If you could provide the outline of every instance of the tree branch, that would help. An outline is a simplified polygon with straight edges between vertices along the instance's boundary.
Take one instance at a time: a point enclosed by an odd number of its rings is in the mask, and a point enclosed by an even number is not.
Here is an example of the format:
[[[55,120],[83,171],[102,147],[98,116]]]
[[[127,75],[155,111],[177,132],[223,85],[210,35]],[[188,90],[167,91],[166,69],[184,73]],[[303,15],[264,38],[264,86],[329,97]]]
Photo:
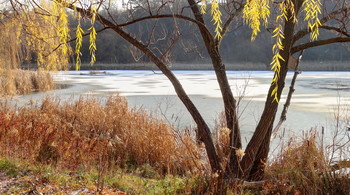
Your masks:
[[[74,41],[78,38],[74,38],[69,40],[65,43],[61,43],[49,53],[46,55],[44,56],[46,57],[50,55],[54,52],[61,46],[67,43],[69,43]],[[109,27],[105,27],[101,29],[96,31],[96,33],[99,33],[107,29],[109,29]],[[86,33],[81,36],[83,37],[88,36],[90,33]]]
[[[307,43],[292,47],[291,52],[293,54],[302,50],[308,49],[308,48],[320,46],[334,43],[349,42],[350,42],[350,37],[335,37],[337,38],[332,38],[324,40],[319,40]]]
[[[238,8],[234,14],[230,14],[229,18],[226,21],[223,26],[221,33],[222,39],[218,40],[216,40],[216,45],[219,46],[223,38],[229,29],[229,27],[236,16],[243,10],[244,6],[243,4],[239,9]]]
[[[322,25],[329,21],[331,19],[335,18],[335,16],[343,12],[347,12],[350,11],[350,7],[344,7],[346,8],[340,9],[335,11],[330,13],[330,14],[320,20],[320,21]],[[305,29],[301,30],[296,33],[293,37],[293,44],[311,32],[309,27]]]
[[[341,34],[342,34],[347,37],[350,37],[350,34],[348,32],[344,31],[339,28],[330,26],[322,26],[319,28],[323,28],[323,29],[335,31]]]
[[[286,122],[286,117],[291,100],[293,94],[295,90],[295,84],[297,77],[301,72],[300,70],[299,72],[299,64],[301,60],[304,50],[302,50],[296,62],[296,65],[294,69],[294,73],[289,90],[287,98],[282,111],[279,122],[273,130],[272,133],[271,140],[275,138],[277,134],[277,133],[284,122],[285,120]]]
[[[189,17],[183,15],[175,14],[164,14],[162,15],[153,15],[140,18],[134,20],[126,23],[117,25],[117,27],[123,27],[136,23],[146,20],[151,19],[168,18],[176,18],[185,20],[196,24],[204,28],[206,32],[206,33],[211,34],[210,32],[203,23],[199,21]]]

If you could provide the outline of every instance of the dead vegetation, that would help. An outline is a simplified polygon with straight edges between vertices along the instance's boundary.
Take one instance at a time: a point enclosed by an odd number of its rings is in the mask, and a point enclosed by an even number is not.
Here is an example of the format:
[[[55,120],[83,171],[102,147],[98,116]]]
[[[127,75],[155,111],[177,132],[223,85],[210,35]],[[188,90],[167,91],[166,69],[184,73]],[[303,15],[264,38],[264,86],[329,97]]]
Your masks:
[[[139,166],[148,164],[155,168],[159,174],[181,174],[199,171],[199,151],[192,138],[187,135],[174,134],[171,126],[140,109],[130,109],[125,99],[118,96],[108,97],[105,102],[92,98],[81,98],[76,101],[62,101],[58,98],[47,98],[39,105],[30,105],[15,109],[3,102],[0,111],[0,152],[3,157],[16,158],[56,165],[60,167],[75,170],[81,168],[89,168],[99,166],[102,170],[118,167]]]
[[[39,71],[34,71],[15,69],[4,69],[0,71],[0,96],[7,96],[20,95],[29,94],[33,92],[42,91],[52,90],[55,86],[52,78],[49,72]]]
[[[203,180],[186,183],[186,179],[191,180],[197,177],[205,178],[206,182],[210,182],[210,177],[202,177],[210,169],[201,145],[197,143],[191,130],[176,131],[168,124],[141,109],[129,108],[126,99],[118,96],[111,96],[105,100],[88,97],[63,101],[58,98],[49,97],[43,100],[41,104],[32,103],[17,108],[3,101],[0,106],[0,158],[15,159],[41,167],[54,167],[58,175],[63,170],[67,170],[71,173],[85,173],[94,174],[93,192],[103,193],[106,188],[120,190],[127,192],[141,193],[151,189],[146,186],[151,185],[161,192],[170,190],[169,185],[177,185],[172,193],[205,192],[209,183],[205,184]],[[349,161],[345,159],[336,164],[332,163],[335,155],[330,155],[317,137],[315,131],[311,131],[301,139],[292,139],[283,145],[279,154],[266,164],[266,178],[256,186],[252,187],[244,184],[231,188],[235,193],[246,194],[254,193],[271,194],[349,194],[350,177],[349,173],[343,172],[342,168],[348,168]],[[217,126],[216,146],[222,159],[226,161],[228,153],[226,145],[230,131],[224,127],[224,121],[219,119]],[[117,176],[126,171],[136,175]],[[184,179],[173,177],[177,175],[183,175]],[[13,171],[12,165],[7,171]],[[330,152],[332,146],[327,146]],[[51,178],[55,183],[57,178]]]
[[[350,173],[344,169],[334,170],[330,156],[317,138],[317,132],[313,130],[306,134],[300,139],[291,138],[282,148],[281,152],[279,153],[267,167],[267,177],[266,175],[267,182],[264,188],[264,193],[273,194],[349,194],[350,192],[349,185],[350,187]],[[330,145],[326,148],[338,147]]]
[[[234,194],[338,194],[350,194],[350,161],[348,153],[349,139],[346,125],[341,130],[339,123],[342,121],[337,121],[337,127],[333,132],[333,142],[326,144],[324,128],[320,131],[314,129],[304,132],[302,136],[291,137],[289,140],[285,141],[281,138],[279,145],[280,151],[275,151],[274,157],[269,161],[264,163],[266,170],[265,178],[259,182],[242,182],[231,189]],[[224,163],[227,162],[228,152],[227,145],[230,131],[225,126],[224,114],[222,112],[216,122],[215,132],[216,146],[219,154]],[[349,120],[345,119],[347,125]],[[338,113],[338,115],[343,115],[343,113]]]

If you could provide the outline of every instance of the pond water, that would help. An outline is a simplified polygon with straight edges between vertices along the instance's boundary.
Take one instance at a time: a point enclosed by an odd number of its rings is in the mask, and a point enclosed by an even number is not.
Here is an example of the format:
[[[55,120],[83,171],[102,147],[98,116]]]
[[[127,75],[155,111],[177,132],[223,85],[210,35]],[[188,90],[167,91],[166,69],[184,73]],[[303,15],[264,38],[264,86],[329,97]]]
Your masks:
[[[91,95],[105,97],[111,94],[118,93],[128,99],[130,105],[136,107],[142,107],[148,110],[156,112],[170,122],[180,128],[194,124],[189,114],[176,96],[175,92],[167,78],[157,71],[124,71],[107,71],[95,72],[91,74],[87,71],[62,72],[54,73],[54,78],[57,83],[62,84],[69,84],[71,87],[64,89],[18,97],[19,102],[24,102],[30,99],[38,100],[47,94],[52,95],[58,95],[64,98],[77,97],[80,95]],[[334,120],[334,110],[340,104],[342,113],[346,108],[342,106],[346,105],[350,97],[350,72],[303,72],[298,77],[296,84],[294,93],[291,104],[289,108],[286,121],[282,127],[284,133],[290,136],[312,128],[320,129],[324,127],[331,130]],[[243,99],[239,102],[240,123],[243,136],[248,138],[253,132],[263,108],[269,86],[273,73],[268,71],[228,71],[228,76],[234,95]],[[193,101],[208,123],[211,128],[215,125],[215,120],[223,109],[223,105],[218,85],[213,71],[174,71],[174,72]],[[284,103],[293,73],[294,72],[290,72],[287,79],[285,91],[280,102],[280,110],[278,116]]]

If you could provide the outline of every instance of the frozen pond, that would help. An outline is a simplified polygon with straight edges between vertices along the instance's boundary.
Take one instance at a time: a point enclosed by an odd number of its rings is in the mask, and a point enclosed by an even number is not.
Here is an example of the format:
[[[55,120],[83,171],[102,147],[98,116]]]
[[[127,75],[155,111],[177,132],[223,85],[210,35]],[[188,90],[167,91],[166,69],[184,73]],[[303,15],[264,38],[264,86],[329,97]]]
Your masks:
[[[19,97],[18,99],[26,101],[30,99],[41,99],[45,94],[55,95],[59,95],[63,98],[67,98],[72,96],[85,95],[108,96],[106,95],[117,93],[127,98],[131,106],[141,107],[156,112],[177,126],[181,127],[193,125],[192,119],[176,96],[175,92],[170,83],[160,72],[148,71],[114,71],[98,72],[103,74],[90,75],[88,71],[68,72],[63,72],[53,73],[56,83],[73,85],[69,88],[43,93],[37,93],[32,95]],[[332,114],[336,106],[344,104],[349,101],[350,93],[350,72],[304,72],[299,75],[296,83],[295,92],[288,112],[287,120],[282,127],[290,134],[313,128],[318,128],[331,126],[333,118]],[[240,121],[243,136],[249,137],[257,124],[260,115],[262,111],[267,92],[273,73],[266,71],[228,71],[228,76],[233,92],[236,97],[242,96],[243,98],[239,105]],[[211,127],[213,127],[218,114],[223,110],[223,104],[220,98],[221,94],[213,71],[174,71],[181,83]],[[280,108],[283,106],[292,76],[294,72],[289,72],[286,84],[285,91],[280,102]],[[279,119],[280,111],[277,115]]]

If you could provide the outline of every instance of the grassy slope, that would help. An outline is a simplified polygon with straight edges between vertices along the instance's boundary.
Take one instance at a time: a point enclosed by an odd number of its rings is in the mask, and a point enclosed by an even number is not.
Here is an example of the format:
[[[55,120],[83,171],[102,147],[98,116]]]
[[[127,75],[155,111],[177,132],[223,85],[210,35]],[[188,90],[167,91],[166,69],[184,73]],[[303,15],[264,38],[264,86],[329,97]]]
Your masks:
[[[182,177],[177,177],[169,175],[159,178],[149,178],[145,176],[141,176],[141,170],[134,170],[134,172],[129,172],[119,169],[102,175],[96,170],[74,171],[56,169],[50,166],[37,164],[35,165],[24,162],[17,162],[1,159],[0,162],[0,194],[19,194],[31,192],[44,193],[48,194],[59,193],[72,194],[76,193],[89,194],[101,193],[104,194],[123,194],[126,192],[133,194],[160,194],[189,193],[203,184],[198,178]]]

